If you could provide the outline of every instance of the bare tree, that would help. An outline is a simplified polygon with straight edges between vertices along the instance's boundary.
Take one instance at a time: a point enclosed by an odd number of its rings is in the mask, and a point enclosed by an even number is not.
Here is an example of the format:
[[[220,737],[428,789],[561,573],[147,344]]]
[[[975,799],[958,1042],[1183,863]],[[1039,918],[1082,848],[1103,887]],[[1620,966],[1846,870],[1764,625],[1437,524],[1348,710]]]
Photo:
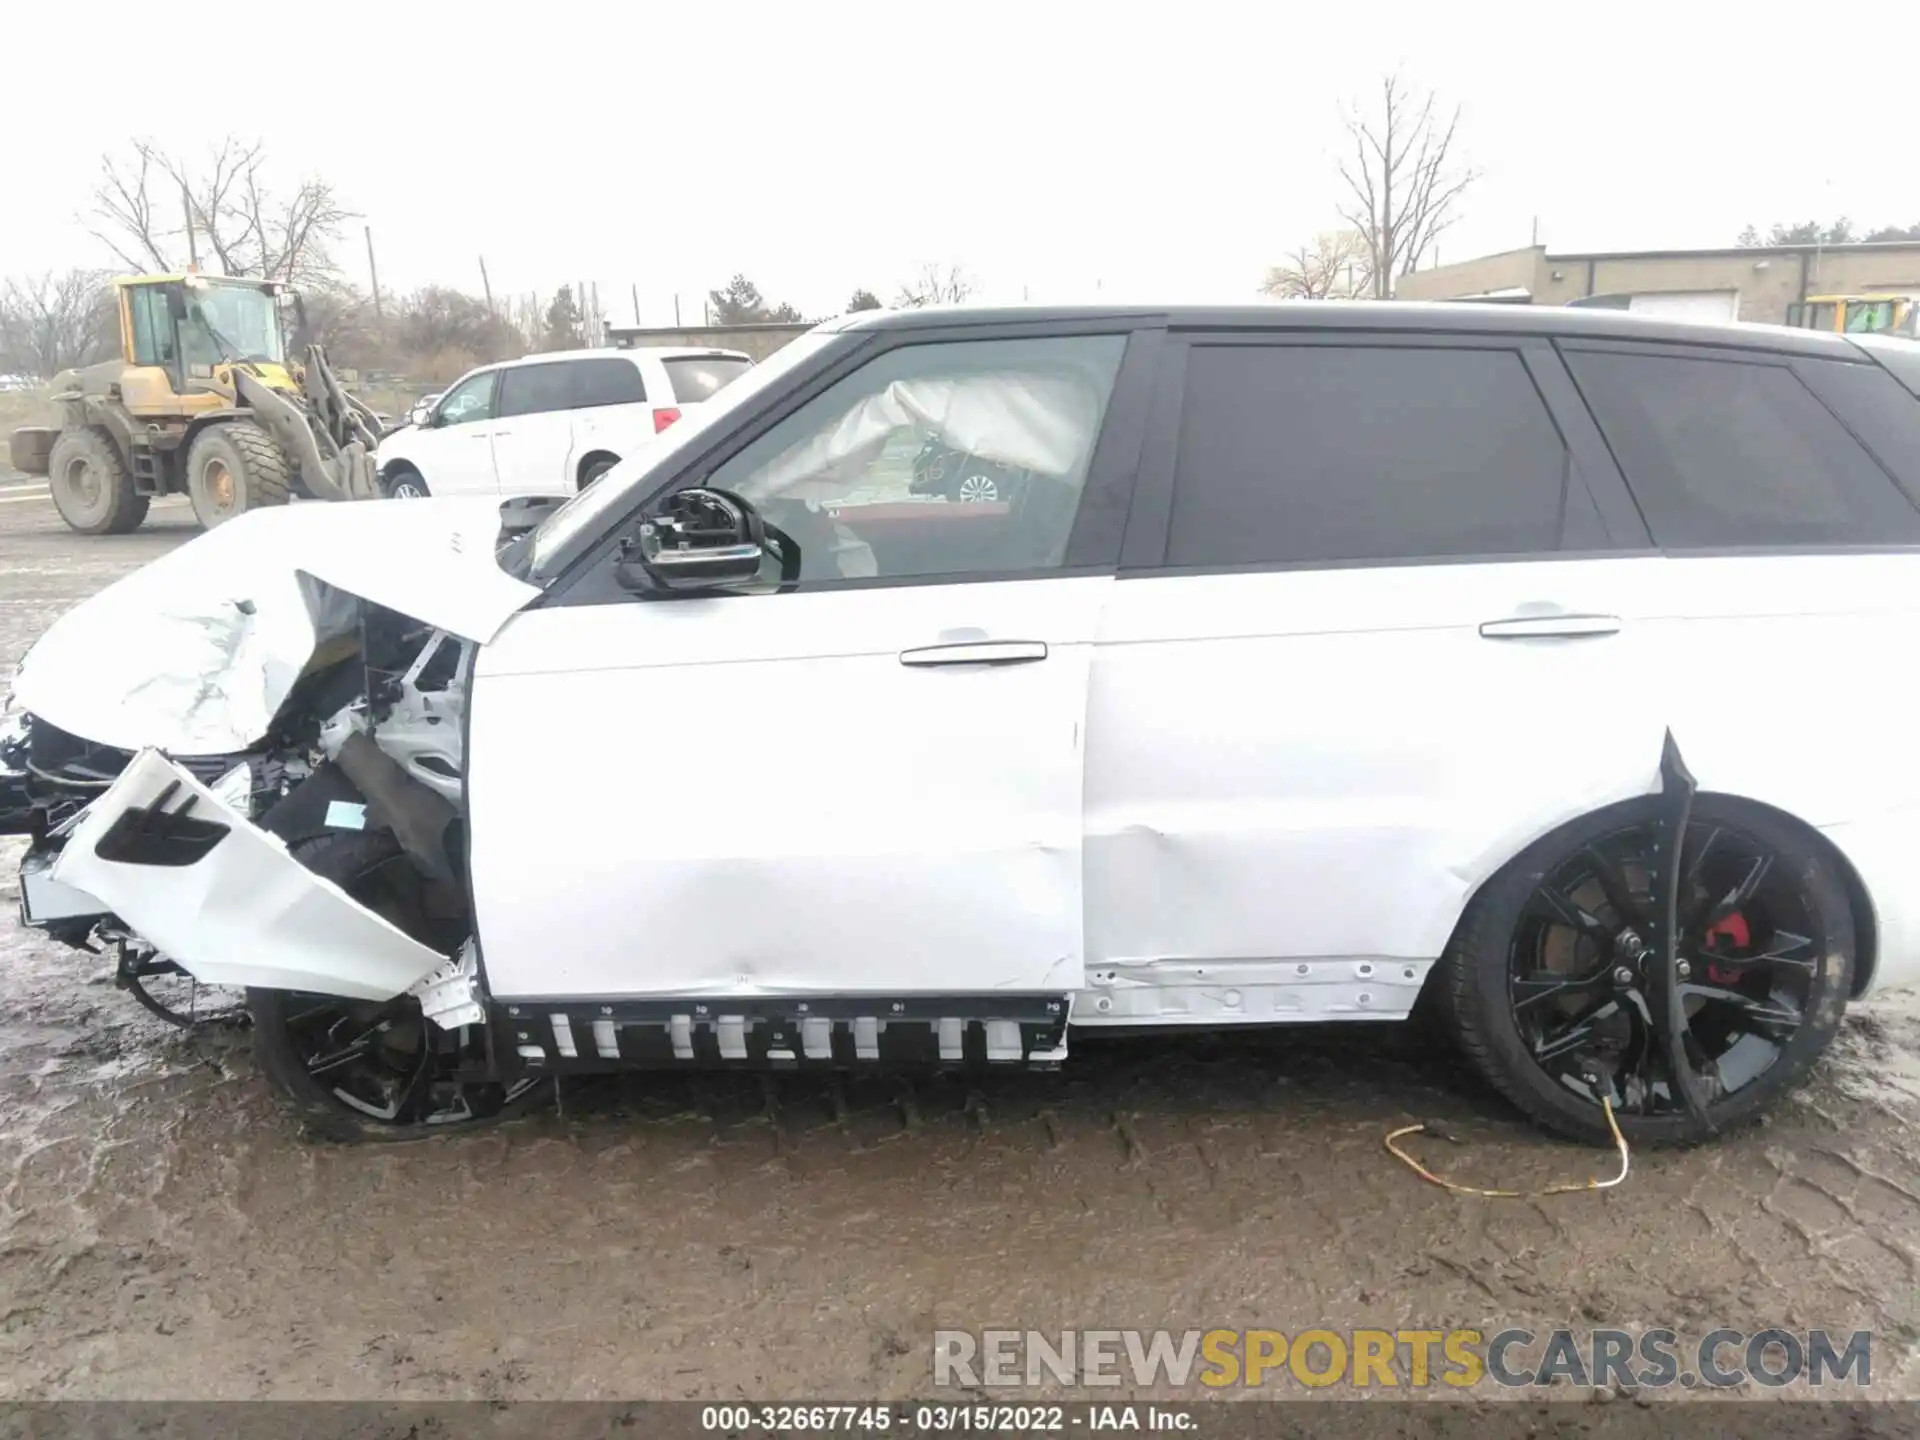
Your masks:
[[[1350,198],[1340,216],[1366,239],[1374,298],[1390,298],[1396,278],[1413,270],[1430,251],[1439,235],[1454,222],[1459,201],[1478,173],[1455,160],[1454,148],[1461,111],[1441,114],[1434,93],[1414,91],[1396,72],[1382,79],[1377,112],[1349,109],[1342,115],[1351,139],[1351,154],[1339,169]]]
[[[901,286],[895,305],[903,308],[919,308],[933,305],[962,303],[974,293],[976,286],[974,281],[957,262],[941,265],[930,262],[923,266],[915,279]]]
[[[1371,247],[1366,237],[1356,230],[1317,234],[1311,244],[1297,247],[1279,264],[1270,268],[1261,291],[1271,297],[1290,299],[1356,299],[1372,293]]]
[[[210,273],[258,278],[319,289],[339,282],[329,246],[353,217],[327,181],[308,177],[289,190],[274,184],[264,146],[228,137],[196,163],[144,141],[133,142],[130,156],[103,155],[91,216],[93,232],[129,269],[179,271],[193,260]]]
[[[100,272],[75,268],[69,271],[10,279],[0,289],[0,371],[44,377],[108,357],[118,347],[117,318],[110,290]]]

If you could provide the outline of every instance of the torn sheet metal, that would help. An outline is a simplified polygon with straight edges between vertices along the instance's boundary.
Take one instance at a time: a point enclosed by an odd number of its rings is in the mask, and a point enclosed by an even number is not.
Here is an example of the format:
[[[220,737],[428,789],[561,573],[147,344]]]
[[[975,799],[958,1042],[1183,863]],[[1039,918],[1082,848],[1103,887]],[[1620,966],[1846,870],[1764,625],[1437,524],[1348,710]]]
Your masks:
[[[145,940],[206,984],[279,988],[364,999],[390,999],[444,963],[447,958],[421,944],[297,862],[278,839],[253,826],[180,767],[153,750],[144,750],[87,812],[53,868],[51,879],[98,897]],[[226,831],[200,859],[188,864],[136,864],[102,858],[97,847],[127,813],[153,807],[178,816],[191,801],[191,817],[225,826]]]
[[[54,622],[22,661],[13,686],[17,704],[64,731],[126,751],[150,745],[180,755],[229,754],[261,740],[295,681],[320,646],[354,631],[357,595],[472,641],[484,641],[540,592],[500,570],[493,557],[501,520],[495,501],[451,499],[390,504],[305,505],[250,511],[155,560],[74,607]]]

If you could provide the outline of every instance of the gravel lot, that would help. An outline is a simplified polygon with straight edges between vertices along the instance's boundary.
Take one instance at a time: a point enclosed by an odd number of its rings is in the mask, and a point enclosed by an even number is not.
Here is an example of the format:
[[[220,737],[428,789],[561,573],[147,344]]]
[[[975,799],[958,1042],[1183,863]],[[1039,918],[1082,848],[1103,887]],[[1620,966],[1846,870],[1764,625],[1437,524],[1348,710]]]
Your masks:
[[[563,1112],[468,1138],[401,1147],[339,1148],[304,1142],[274,1109],[240,1030],[169,1031],[113,988],[107,960],[50,947],[14,927],[16,841],[0,844],[0,1398],[892,1397],[929,1394],[935,1327],[1234,1327],[1669,1326],[1693,1337],[1720,1326],[1875,1330],[1874,1393],[1920,1395],[1920,1007],[1898,998],[1858,1008],[1816,1083],[1763,1126],[1700,1151],[1640,1155],[1622,1189],[1528,1203],[1460,1199],[1422,1184],[1381,1150],[1383,1132],[1416,1118],[1445,1117],[1466,1145],[1427,1144],[1440,1163],[1488,1185],[1541,1183],[1604,1169],[1608,1158],[1538,1137],[1405,1028],[1369,1028],[1169,1043],[1082,1043],[1065,1074],[970,1081],[645,1077],[570,1087]],[[65,531],[38,486],[0,476],[0,681],[59,610],[194,533],[182,503],[163,503],[135,536],[86,539]]]

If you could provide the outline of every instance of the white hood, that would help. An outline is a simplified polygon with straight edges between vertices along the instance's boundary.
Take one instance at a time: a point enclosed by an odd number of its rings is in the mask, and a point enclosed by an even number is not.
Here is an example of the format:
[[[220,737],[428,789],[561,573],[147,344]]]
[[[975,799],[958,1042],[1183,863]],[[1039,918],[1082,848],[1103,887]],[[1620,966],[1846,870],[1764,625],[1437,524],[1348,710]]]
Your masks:
[[[540,592],[502,571],[493,557],[501,526],[498,500],[483,498],[292,505],[248,512],[200,536],[109,586],[60,617],[28,652],[14,681],[14,699],[23,708],[80,738],[121,749],[155,748],[182,757],[233,753],[262,739],[296,679],[321,644],[354,628],[355,595],[480,644]]]

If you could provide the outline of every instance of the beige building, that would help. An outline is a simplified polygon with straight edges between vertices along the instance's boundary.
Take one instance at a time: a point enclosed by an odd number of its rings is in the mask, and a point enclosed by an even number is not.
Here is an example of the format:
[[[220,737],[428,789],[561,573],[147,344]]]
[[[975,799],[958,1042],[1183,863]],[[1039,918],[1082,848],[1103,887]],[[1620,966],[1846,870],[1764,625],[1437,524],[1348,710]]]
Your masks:
[[[1689,318],[1784,324],[1790,306],[1811,296],[1867,292],[1920,293],[1920,243],[1887,243],[1632,252],[1549,254],[1542,245],[1439,266],[1400,277],[1395,298],[1410,300],[1497,300],[1545,305],[1596,304]]]

